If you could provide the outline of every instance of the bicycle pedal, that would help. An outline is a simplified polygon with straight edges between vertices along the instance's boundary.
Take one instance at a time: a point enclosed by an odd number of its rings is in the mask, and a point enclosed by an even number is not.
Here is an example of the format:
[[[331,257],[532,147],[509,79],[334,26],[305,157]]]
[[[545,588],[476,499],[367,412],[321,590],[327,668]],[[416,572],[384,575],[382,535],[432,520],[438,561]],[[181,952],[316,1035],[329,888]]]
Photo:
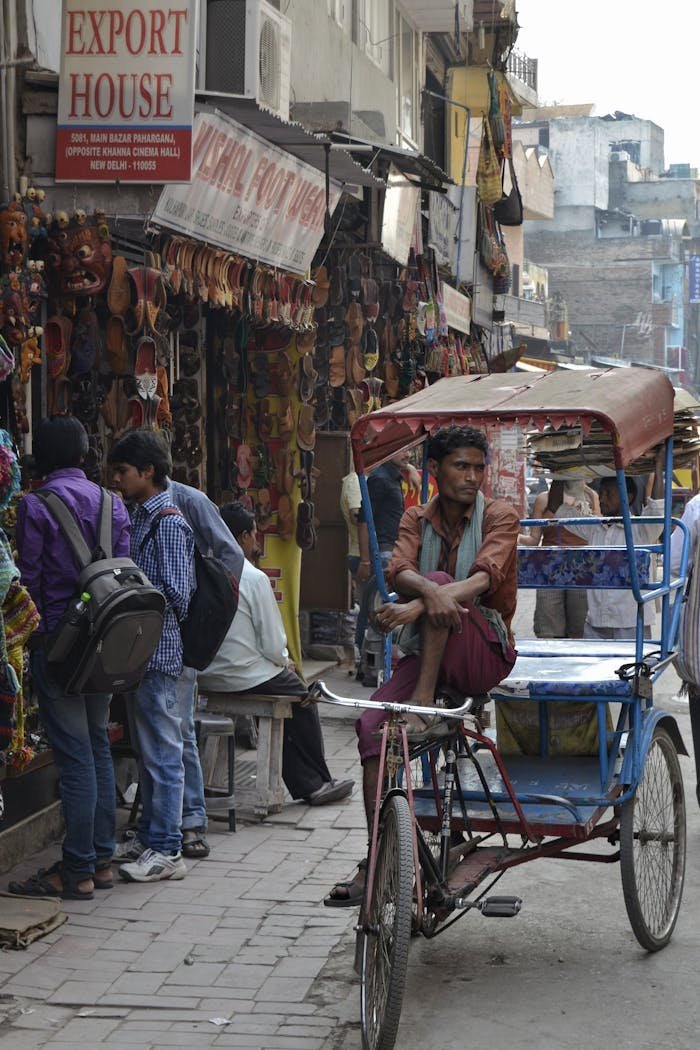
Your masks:
[[[522,899],[516,897],[495,896],[483,899],[478,905],[481,914],[487,917],[512,917],[518,914],[521,909]]]

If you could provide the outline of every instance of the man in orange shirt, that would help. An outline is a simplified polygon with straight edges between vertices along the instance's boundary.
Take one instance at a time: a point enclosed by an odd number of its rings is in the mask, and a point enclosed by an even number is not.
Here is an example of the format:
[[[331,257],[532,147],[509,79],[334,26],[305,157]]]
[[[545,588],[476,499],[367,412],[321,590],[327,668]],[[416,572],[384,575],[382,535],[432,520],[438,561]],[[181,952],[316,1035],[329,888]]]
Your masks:
[[[516,511],[504,501],[485,498],[481,492],[488,450],[485,434],[470,427],[448,426],[436,432],[429,441],[429,468],[439,492],[427,505],[409,508],[403,515],[387,572],[389,583],[400,595],[399,602],[382,604],[376,614],[377,628],[386,633],[402,628],[397,644],[407,654],[398,664],[391,678],[374,693],[371,699],[435,707],[436,690],[446,686],[464,696],[483,694],[508,675],[516,658],[510,626],[515,611],[517,592],[517,543],[520,523]],[[368,828],[371,828],[377,787],[380,743],[376,731],[386,717],[383,711],[367,710],[357,721],[358,745],[363,766],[363,789]],[[365,875],[362,866],[351,883],[338,883],[324,902],[329,906],[342,907],[361,903]],[[444,736],[450,729],[438,713],[428,721],[409,715],[408,739],[417,742]]]

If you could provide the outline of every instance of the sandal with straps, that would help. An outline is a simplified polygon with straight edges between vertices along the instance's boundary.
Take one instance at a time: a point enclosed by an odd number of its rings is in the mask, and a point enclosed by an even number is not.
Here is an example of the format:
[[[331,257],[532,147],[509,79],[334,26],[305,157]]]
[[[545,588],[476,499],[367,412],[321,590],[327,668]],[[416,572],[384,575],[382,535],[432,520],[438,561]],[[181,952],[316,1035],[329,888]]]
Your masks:
[[[61,860],[56,863],[47,868],[40,868],[37,873],[31,876],[23,882],[13,881],[9,883],[8,889],[11,894],[32,897],[58,897],[64,900],[94,900],[94,890],[82,891],[78,888],[79,881],[93,881],[87,876],[85,880],[77,879],[64,869]],[[50,881],[49,877],[56,874],[60,875],[62,885],[59,889]]]
[[[200,827],[183,829],[182,834],[182,844],[181,851],[184,856],[190,859],[203,859],[209,856],[210,852],[210,847],[206,838],[206,828],[202,826]]]
[[[342,908],[355,907],[361,905],[364,897],[367,864],[367,860],[363,859],[358,863],[357,872],[350,880],[336,883],[323,901],[325,907]]]

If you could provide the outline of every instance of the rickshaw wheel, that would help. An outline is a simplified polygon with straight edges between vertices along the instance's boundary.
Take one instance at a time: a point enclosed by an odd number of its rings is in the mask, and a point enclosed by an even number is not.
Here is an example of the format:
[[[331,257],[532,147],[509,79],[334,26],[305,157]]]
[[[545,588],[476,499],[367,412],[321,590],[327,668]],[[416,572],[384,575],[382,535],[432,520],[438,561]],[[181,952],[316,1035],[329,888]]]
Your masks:
[[[620,816],[620,857],[623,892],[627,911],[632,929],[641,946],[648,951],[659,951],[669,942],[679,913],[684,881],[686,846],[685,801],[681,771],[674,744],[664,728],[658,725],[654,731],[641,779],[632,797],[622,805]]]
[[[364,1050],[390,1050],[394,1047],[399,1023],[406,977],[411,928],[414,875],[413,866],[412,820],[408,800],[403,795],[394,795],[387,800],[384,811],[371,899],[366,904],[366,922],[364,930],[361,970],[361,1019]]]

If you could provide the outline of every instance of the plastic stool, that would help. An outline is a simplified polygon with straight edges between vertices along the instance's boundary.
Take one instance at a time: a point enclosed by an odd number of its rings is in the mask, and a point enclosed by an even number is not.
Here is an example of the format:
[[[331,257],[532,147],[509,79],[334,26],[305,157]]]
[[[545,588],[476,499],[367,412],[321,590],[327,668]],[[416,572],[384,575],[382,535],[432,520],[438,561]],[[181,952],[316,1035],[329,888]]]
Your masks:
[[[205,796],[207,815],[214,817],[226,812],[230,831],[236,832],[234,772],[235,768],[235,730],[233,720],[228,717],[203,711],[194,713],[195,729],[202,767],[205,786]],[[225,738],[227,746],[227,785],[225,789],[211,786],[218,757],[218,738]]]

